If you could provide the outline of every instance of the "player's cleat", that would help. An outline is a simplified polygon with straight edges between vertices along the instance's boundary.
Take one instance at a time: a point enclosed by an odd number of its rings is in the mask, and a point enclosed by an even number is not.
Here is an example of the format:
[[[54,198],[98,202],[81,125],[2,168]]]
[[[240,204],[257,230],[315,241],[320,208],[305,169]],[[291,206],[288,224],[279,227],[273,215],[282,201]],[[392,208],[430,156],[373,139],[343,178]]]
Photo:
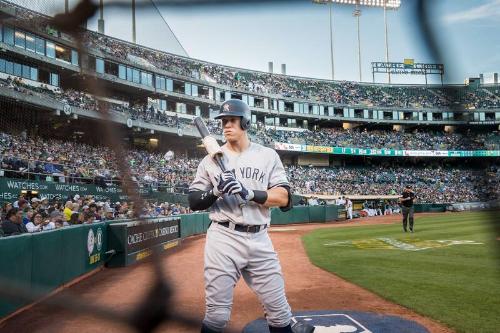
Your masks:
[[[288,325],[284,327],[274,327],[269,325],[269,332],[272,333],[288,333],[292,332],[290,323],[289,325]]]
[[[217,331],[210,328],[204,324],[203,323],[201,329],[200,333],[220,333],[223,331]]]
[[[294,333],[312,333],[315,331],[315,327],[305,322],[301,321],[296,321],[292,319],[293,322],[291,326],[291,331]]]

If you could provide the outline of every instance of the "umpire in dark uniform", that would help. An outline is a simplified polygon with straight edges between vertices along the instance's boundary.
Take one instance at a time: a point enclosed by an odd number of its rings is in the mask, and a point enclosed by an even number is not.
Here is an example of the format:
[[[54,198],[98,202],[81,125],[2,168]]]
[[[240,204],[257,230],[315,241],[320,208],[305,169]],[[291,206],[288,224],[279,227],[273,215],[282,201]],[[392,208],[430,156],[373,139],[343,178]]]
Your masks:
[[[407,232],[407,225],[409,221],[409,229],[413,234],[414,220],[414,206],[413,202],[415,198],[415,194],[412,190],[411,186],[407,185],[404,190],[400,199],[400,203],[402,204],[403,224],[403,228],[404,232]]]

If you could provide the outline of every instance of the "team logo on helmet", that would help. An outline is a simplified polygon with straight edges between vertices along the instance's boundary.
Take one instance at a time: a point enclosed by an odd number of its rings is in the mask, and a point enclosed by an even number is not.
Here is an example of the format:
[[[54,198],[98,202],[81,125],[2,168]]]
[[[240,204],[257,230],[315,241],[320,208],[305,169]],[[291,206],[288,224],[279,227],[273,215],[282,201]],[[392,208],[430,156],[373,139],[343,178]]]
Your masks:
[[[223,107],[223,111],[228,112],[230,111],[230,105],[229,104],[225,104]]]

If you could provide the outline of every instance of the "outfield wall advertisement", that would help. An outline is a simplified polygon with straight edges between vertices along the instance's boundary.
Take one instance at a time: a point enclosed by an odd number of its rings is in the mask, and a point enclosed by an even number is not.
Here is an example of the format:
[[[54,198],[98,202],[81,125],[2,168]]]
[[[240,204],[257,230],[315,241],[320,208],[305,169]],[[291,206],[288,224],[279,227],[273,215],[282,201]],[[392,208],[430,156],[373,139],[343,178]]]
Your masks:
[[[275,142],[274,148],[277,150],[327,154],[346,155],[373,156],[398,156],[421,157],[500,157],[500,150],[487,150],[465,151],[432,150],[405,150],[383,149],[368,149],[344,147],[318,146],[294,144]]]
[[[51,200],[57,197],[64,199],[68,197],[72,197],[76,194],[83,195],[93,195],[95,200],[102,201],[109,199],[112,201],[120,201],[127,200],[128,196],[124,193],[122,188],[115,186],[102,187],[91,184],[72,184],[64,183],[29,180],[6,178],[0,178],[0,201],[12,201],[16,200],[18,195],[23,191],[29,191],[36,192],[41,197],[46,197]],[[140,189],[141,195],[146,196],[151,195],[151,189]]]

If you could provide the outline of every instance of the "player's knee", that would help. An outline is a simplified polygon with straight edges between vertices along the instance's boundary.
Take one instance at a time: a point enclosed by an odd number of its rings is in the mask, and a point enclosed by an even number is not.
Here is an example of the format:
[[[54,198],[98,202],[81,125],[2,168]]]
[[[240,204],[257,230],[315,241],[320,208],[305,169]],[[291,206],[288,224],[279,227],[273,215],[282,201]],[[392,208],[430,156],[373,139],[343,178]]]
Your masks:
[[[229,322],[231,310],[227,308],[215,307],[208,307],[206,311],[205,317],[203,321],[204,325],[216,332],[222,331],[226,327],[228,320]]]

